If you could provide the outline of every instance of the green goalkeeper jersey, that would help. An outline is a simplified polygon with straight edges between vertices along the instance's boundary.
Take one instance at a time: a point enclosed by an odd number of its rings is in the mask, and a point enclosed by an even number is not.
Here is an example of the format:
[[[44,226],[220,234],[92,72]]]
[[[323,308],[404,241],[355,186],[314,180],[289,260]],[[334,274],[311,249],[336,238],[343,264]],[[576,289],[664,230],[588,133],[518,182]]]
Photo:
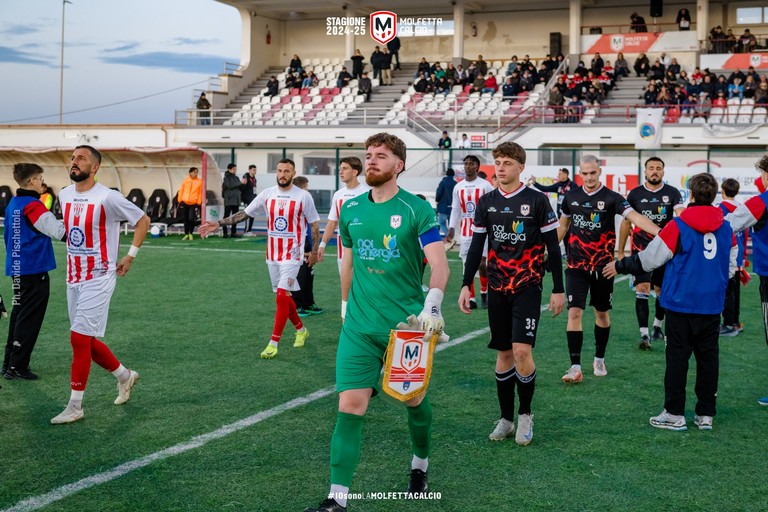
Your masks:
[[[344,327],[362,333],[386,336],[400,322],[404,322],[409,315],[418,315],[423,307],[424,295],[421,287],[424,264],[424,258],[420,237],[438,225],[434,211],[429,203],[400,188],[393,198],[383,203],[373,203],[370,193],[345,202],[340,211],[339,230],[343,246],[351,249],[353,260],[353,274]]]

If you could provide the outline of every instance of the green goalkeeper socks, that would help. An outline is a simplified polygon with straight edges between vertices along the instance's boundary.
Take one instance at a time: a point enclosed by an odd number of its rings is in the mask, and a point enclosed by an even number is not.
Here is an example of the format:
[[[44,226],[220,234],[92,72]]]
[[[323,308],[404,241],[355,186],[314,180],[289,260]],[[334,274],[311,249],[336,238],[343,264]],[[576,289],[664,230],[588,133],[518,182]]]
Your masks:
[[[360,457],[364,416],[338,412],[336,425],[331,440],[331,483],[350,487]]]
[[[431,440],[432,420],[433,416],[432,409],[428,396],[427,395],[417,407],[407,407],[408,419],[408,423],[414,456],[424,459],[428,458],[431,447]]]

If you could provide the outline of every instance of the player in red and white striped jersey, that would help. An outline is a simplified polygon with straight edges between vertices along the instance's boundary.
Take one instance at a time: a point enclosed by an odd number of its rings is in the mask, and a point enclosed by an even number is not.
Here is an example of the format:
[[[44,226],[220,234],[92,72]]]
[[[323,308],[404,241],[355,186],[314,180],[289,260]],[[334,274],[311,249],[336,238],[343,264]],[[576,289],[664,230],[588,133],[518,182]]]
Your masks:
[[[359,182],[359,177],[363,171],[363,165],[359,158],[355,157],[345,157],[340,160],[339,174],[340,179],[346,186],[335,192],[332,198],[332,205],[328,215],[328,220],[319,249],[318,260],[323,263],[325,248],[329,240],[336,234],[337,242],[337,263],[340,275],[341,273],[341,264],[344,249],[337,231],[340,210],[342,205],[348,200],[358,196],[370,190],[368,184]]]
[[[263,359],[271,359],[277,355],[279,342],[287,320],[290,319],[297,330],[294,347],[303,347],[309,333],[301,321],[290,292],[299,290],[297,276],[303,261],[307,223],[310,225],[313,244],[308,264],[313,267],[318,259],[319,233],[319,217],[311,195],[292,183],[295,173],[295,163],[289,159],[283,159],[278,162],[276,174],[277,185],[264,190],[243,210],[217,222],[208,222],[200,226],[199,231],[203,238],[223,226],[229,226],[266,212],[268,237],[266,258],[273,290],[276,294],[276,312],[272,336],[269,344],[261,354]]]
[[[466,178],[457,184],[453,191],[453,198],[448,233],[444,241],[449,243],[453,241],[455,234],[455,227],[461,218],[460,230],[461,234],[460,256],[463,262],[466,263],[466,258],[472,238],[472,229],[474,222],[475,210],[480,197],[494,189],[488,181],[478,176],[480,162],[478,156],[468,155],[464,159],[464,166]],[[488,283],[486,262],[487,252],[486,244],[479,269],[481,288],[482,307],[487,308],[487,291]],[[477,308],[473,283],[470,289],[470,306],[473,310]]]
[[[76,183],[61,190],[59,195],[67,236],[67,296],[71,330],[70,337],[73,353],[71,372],[71,395],[69,403],[63,412],[50,421],[54,424],[70,423],[83,418],[82,401],[92,360],[118,378],[118,396],[114,402],[117,406],[128,401],[133,385],[139,380],[139,374],[124,367],[105,344],[97,338],[105,334],[110,300],[116,284],[116,276],[123,276],[128,272],[149,228],[150,220],[143,212],[120,194],[94,181],[101,162],[101,153],[89,146],[77,146],[71,157],[70,178]],[[126,221],[135,228],[132,245],[126,256],[118,261],[120,222]]]

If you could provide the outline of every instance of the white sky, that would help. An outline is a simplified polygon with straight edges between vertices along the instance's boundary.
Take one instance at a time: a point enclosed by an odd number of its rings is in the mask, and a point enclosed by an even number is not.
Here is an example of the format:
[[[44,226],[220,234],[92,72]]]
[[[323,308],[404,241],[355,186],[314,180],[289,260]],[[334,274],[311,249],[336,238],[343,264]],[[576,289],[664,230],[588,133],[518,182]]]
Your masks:
[[[175,110],[193,108],[193,90],[207,88],[207,79],[224,71],[224,62],[240,63],[240,16],[236,9],[211,0],[72,0],[66,7],[64,74],[64,123],[172,123]],[[57,124],[59,111],[60,53],[62,0],[0,0],[0,93],[3,99],[0,109],[0,125],[19,119],[27,119],[13,124]],[[69,112],[155,94],[175,88],[180,90],[116,106],[75,114]],[[40,119],[28,119],[39,116],[51,116]]]

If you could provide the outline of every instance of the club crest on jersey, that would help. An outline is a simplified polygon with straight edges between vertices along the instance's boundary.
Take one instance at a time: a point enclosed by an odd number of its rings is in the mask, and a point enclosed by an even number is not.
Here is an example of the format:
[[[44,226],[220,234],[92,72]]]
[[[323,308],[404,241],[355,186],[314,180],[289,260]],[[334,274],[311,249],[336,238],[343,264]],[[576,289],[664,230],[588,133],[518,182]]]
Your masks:
[[[597,204],[597,208],[600,210],[604,210],[605,208],[605,202],[603,201],[598,201]]]
[[[274,224],[274,229],[281,232],[286,230],[288,227],[288,220],[284,217],[280,216],[275,219]]]
[[[526,204],[522,204],[520,209],[521,215],[527,216],[530,212],[530,205]]]
[[[73,212],[75,217],[78,217],[82,215],[85,205],[83,204],[78,203],[74,203],[73,208]]]
[[[669,203],[670,197],[666,195],[665,195],[663,196],[662,197],[662,202],[667,203]]]
[[[467,202],[466,207],[467,214],[468,213],[474,213],[475,209],[476,208],[474,203],[472,202]]]
[[[400,227],[402,222],[402,217],[399,215],[392,215],[390,218],[390,226],[394,229],[396,229]]]
[[[85,240],[84,232],[80,228],[75,226],[70,229],[68,236],[68,241],[71,246],[76,247],[81,247]]]

